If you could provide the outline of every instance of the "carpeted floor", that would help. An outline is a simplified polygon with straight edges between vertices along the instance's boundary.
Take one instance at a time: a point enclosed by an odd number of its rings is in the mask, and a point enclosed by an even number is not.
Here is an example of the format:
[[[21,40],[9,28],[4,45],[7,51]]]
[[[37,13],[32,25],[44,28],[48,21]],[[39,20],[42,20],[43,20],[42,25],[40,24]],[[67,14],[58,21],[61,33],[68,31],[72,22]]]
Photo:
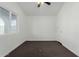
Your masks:
[[[6,56],[7,57],[78,57],[76,55],[63,46],[60,42],[56,41],[27,41],[25,42],[13,51]]]

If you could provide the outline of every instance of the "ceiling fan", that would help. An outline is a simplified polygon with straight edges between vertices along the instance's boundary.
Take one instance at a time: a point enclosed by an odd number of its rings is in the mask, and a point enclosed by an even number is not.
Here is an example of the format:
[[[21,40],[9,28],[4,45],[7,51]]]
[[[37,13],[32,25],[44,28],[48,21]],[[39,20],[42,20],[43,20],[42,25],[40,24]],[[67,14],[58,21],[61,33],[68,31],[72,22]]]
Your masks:
[[[38,7],[42,6],[40,5],[44,3],[48,5],[51,5],[51,2],[39,2],[37,6]]]

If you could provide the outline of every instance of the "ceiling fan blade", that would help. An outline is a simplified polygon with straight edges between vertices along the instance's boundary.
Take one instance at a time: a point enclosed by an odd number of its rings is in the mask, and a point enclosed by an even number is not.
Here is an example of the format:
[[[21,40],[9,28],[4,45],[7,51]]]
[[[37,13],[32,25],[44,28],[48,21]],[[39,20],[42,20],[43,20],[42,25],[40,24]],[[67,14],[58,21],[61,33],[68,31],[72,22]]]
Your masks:
[[[51,3],[49,2],[43,2],[47,4],[47,5],[51,5]]]

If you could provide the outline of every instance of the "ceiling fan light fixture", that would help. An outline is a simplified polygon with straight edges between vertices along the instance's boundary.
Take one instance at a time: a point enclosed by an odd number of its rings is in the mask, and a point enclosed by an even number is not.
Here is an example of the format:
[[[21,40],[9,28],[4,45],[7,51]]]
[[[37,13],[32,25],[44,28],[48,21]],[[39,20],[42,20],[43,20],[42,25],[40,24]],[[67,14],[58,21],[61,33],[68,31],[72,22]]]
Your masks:
[[[44,2],[36,2],[39,4],[44,4]]]
[[[38,7],[39,7],[45,2],[36,2],[38,3]]]

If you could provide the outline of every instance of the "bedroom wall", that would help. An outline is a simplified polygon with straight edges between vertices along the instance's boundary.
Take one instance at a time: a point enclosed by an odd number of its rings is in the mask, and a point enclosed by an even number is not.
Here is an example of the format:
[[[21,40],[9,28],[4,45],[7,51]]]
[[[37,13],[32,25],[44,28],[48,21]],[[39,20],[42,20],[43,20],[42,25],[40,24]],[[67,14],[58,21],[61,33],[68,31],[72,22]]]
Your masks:
[[[42,40],[42,41],[46,40],[44,41],[48,40],[47,41],[51,40],[51,41],[55,40],[56,34],[56,25],[57,17],[55,16],[29,16],[29,23],[31,23],[31,28],[29,29],[30,31],[30,35],[31,33],[30,38],[31,39],[28,39],[33,41],[34,40],[38,41]]]
[[[62,41],[63,45],[69,49],[77,55],[79,56],[79,3],[77,2],[68,2],[70,3],[65,3],[63,7],[58,15],[57,28],[58,29],[57,32],[57,38],[61,43]]]
[[[12,2],[13,3],[9,2],[11,3],[7,2],[8,3],[4,2],[2,2],[1,1],[0,6],[5,8],[11,11],[15,12],[15,13],[17,16],[17,25],[16,29],[17,27],[16,33],[9,33],[2,35],[0,35],[0,56],[5,56],[6,55],[14,49],[19,45],[25,41],[26,41],[26,40],[28,36],[28,31],[29,33],[28,28],[28,26],[26,25],[28,25],[26,17],[20,8],[17,4]],[[25,40],[25,38],[26,38],[26,39]]]

